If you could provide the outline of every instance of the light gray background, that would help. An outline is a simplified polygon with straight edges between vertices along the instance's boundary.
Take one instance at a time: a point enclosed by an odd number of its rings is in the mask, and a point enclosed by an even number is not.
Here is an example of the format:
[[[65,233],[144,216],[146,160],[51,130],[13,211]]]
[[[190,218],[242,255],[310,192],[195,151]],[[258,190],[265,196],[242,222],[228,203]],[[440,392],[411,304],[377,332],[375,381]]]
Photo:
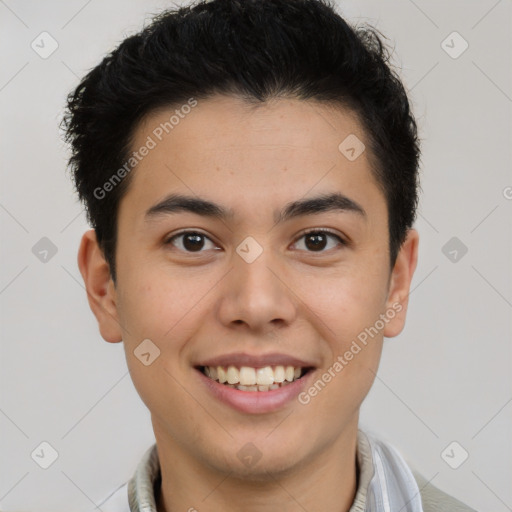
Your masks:
[[[395,47],[395,58],[413,102],[423,141],[421,206],[416,226],[420,233],[420,257],[413,283],[407,327],[399,337],[386,340],[379,375],[362,409],[361,424],[396,446],[409,463],[434,484],[483,512],[512,511],[512,433],[511,338],[512,288],[511,61],[511,0],[462,1],[350,0],[339,4],[350,22],[371,22],[388,36]],[[144,20],[170,3],[162,1],[74,0],[65,2],[0,0],[0,34],[1,169],[2,185],[0,197],[1,247],[0,301],[1,305],[0,432],[0,509],[4,511],[88,511],[131,476],[142,454],[154,441],[149,415],[129,379],[122,344],[108,344],[101,339],[87,300],[75,259],[80,238],[88,227],[65,170],[67,151],[57,130],[66,95],[84,73],[125,36],[141,28]],[[45,471],[29,455],[45,440],[57,450],[59,458]],[[49,32],[60,47],[45,60],[30,47],[43,30]],[[470,455],[458,469],[450,468],[440,454],[454,440]],[[440,45],[455,30],[469,43],[469,48],[455,60]],[[43,264],[31,250],[42,237],[48,237],[57,247],[58,253]],[[468,253],[453,263],[441,250],[455,236],[468,248]],[[453,52],[460,48],[460,40],[447,40]],[[453,461],[462,455],[459,446],[450,454]]]

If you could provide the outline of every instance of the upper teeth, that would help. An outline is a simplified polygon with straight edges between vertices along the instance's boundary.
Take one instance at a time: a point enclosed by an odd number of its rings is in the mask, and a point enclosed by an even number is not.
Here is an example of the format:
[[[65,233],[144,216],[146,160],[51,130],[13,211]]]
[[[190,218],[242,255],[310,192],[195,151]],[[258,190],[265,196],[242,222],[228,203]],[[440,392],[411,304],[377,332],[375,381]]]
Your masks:
[[[221,383],[226,383],[235,385],[238,384],[245,386],[259,385],[268,386],[277,383],[281,383],[285,381],[291,382],[301,376],[302,370],[300,367],[286,366],[281,366],[257,368],[243,366],[239,369],[231,364],[226,368],[221,366],[213,367],[211,366],[205,367],[205,374],[214,380],[218,380]]]

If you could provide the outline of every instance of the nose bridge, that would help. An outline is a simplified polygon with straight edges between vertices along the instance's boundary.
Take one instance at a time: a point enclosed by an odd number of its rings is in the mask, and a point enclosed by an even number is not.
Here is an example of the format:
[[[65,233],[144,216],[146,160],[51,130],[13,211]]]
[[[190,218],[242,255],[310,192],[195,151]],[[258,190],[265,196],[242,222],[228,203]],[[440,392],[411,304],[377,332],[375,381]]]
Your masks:
[[[255,239],[247,238],[237,248],[233,254],[232,271],[228,274],[223,291],[219,311],[220,319],[225,325],[243,323],[254,329],[261,329],[273,325],[277,322],[287,324],[291,322],[295,316],[295,306],[292,293],[283,281],[278,258],[273,254],[271,249],[261,246]]]

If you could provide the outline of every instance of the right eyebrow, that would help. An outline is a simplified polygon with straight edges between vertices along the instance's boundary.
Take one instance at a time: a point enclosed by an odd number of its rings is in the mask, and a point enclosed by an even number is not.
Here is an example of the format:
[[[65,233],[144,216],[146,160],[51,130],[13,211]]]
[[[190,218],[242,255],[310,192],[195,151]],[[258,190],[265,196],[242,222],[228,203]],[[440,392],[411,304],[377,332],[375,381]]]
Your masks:
[[[208,200],[195,197],[178,194],[171,194],[147,210],[144,217],[147,221],[160,216],[185,211],[193,213],[198,215],[216,218],[221,220],[225,220],[234,216],[234,212]]]

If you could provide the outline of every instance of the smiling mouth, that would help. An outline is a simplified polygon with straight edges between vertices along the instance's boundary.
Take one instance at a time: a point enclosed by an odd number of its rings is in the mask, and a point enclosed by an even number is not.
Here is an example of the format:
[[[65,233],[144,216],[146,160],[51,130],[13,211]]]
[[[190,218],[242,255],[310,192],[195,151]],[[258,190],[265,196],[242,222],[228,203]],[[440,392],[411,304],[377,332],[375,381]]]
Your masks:
[[[265,392],[275,390],[290,384],[302,378],[314,368],[309,367],[279,366],[269,366],[258,368],[243,366],[239,367],[231,365],[227,366],[201,366],[197,367],[205,376],[223,385],[243,391],[254,391]]]

